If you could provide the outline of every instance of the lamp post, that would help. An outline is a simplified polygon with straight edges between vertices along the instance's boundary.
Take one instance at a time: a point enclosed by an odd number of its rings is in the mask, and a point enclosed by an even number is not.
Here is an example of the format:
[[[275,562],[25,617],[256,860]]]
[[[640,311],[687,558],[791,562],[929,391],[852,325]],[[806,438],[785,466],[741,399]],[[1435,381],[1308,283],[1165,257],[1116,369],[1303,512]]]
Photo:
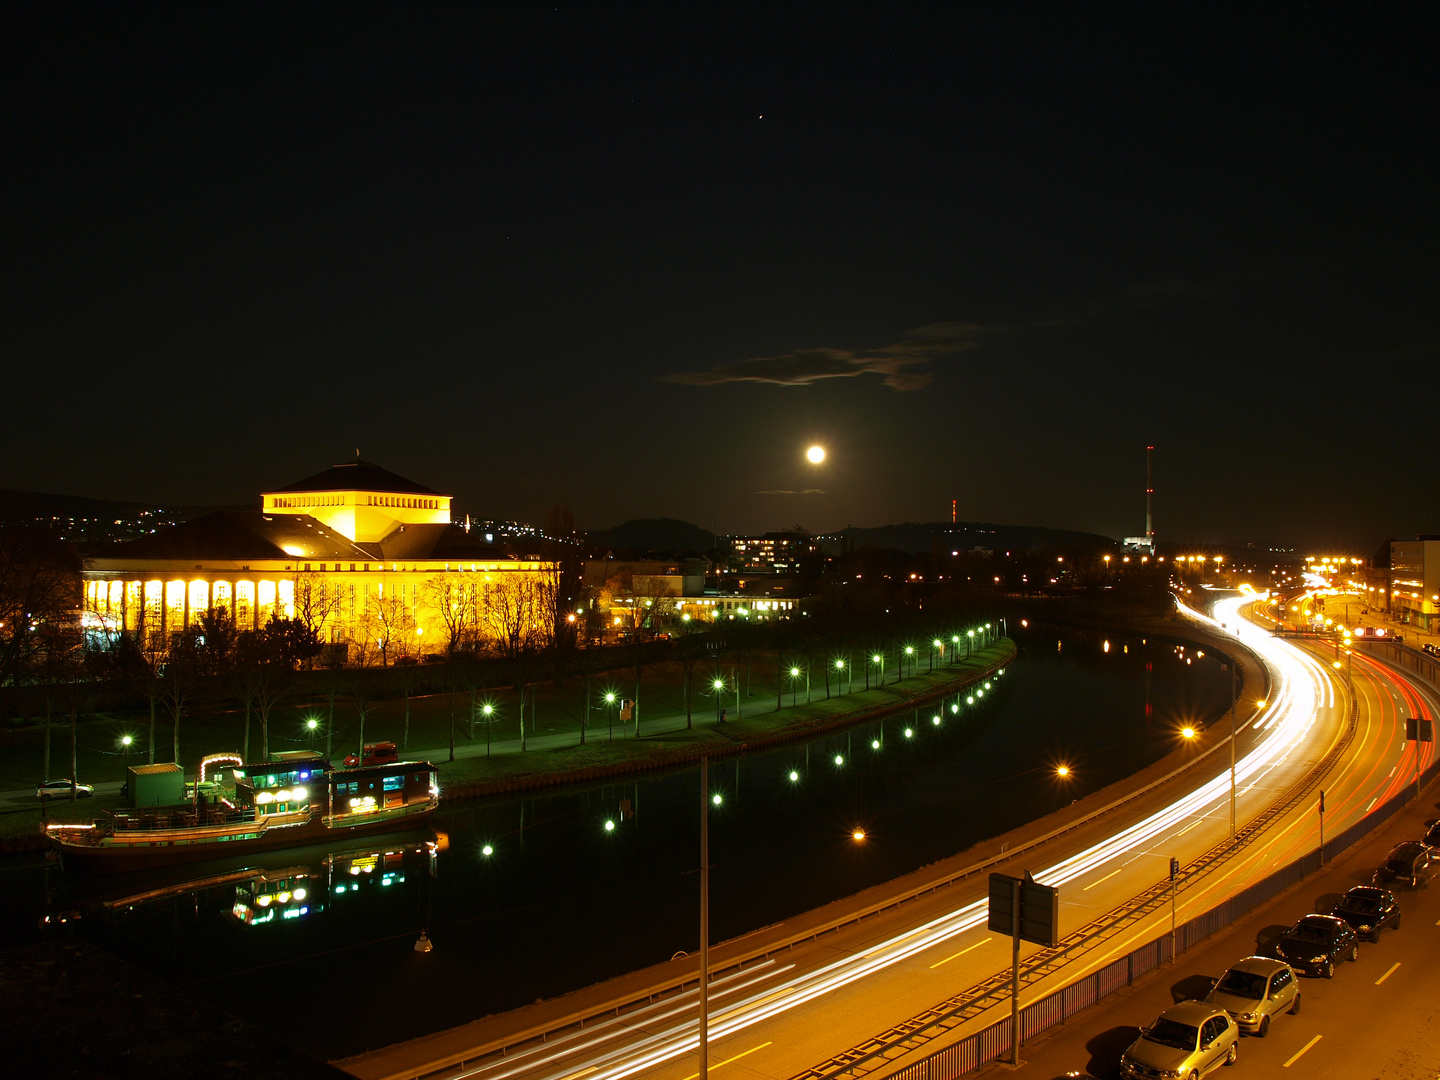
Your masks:
[[[708,951],[709,879],[708,852],[708,819],[710,803],[708,792],[708,756],[702,754],[700,776],[701,816],[700,885],[699,1003],[699,1063],[698,1080],[708,1080],[708,985],[709,963]]]
[[[879,665],[879,669],[876,683],[877,687],[883,684],[884,657],[882,653],[876,653],[871,657],[872,663]],[[868,679],[867,681],[867,689],[868,687]]]
[[[491,754],[491,720],[494,710],[493,704],[487,703],[483,705],[481,710],[486,728],[487,740],[487,758]]]
[[[124,750],[125,758],[125,772],[126,782],[128,785],[128,773],[129,767],[130,749],[133,742],[133,737],[129,735],[123,735],[120,741]]]
[[[789,673],[792,683],[792,707],[798,706],[798,678],[800,674],[800,669],[795,666],[791,666]]]
[[[913,657],[914,653],[914,647],[910,645],[906,645],[904,648],[904,655],[908,657]],[[903,679],[904,675],[904,666],[902,661],[900,674],[900,678]],[[898,678],[896,682],[900,681]]]
[[[721,723],[721,694],[725,687],[725,682],[723,678],[715,678],[712,682],[712,686],[715,691],[716,703],[716,715],[717,725]]]
[[[307,749],[313,750],[313,744],[314,734],[318,726],[318,720],[312,717],[306,720],[307,738]]]
[[[974,630],[972,629],[967,631],[967,661],[971,656],[971,649],[973,642],[974,634]]]
[[[835,665],[837,672],[837,692],[838,690],[838,684],[840,676],[844,673],[845,667],[845,662],[843,658],[840,658],[835,661]]]
[[[607,741],[613,741],[613,726],[614,712],[613,708],[616,700],[616,694],[612,691],[605,693],[604,697],[607,707],[608,730]]]
[[[951,664],[953,665],[958,659],[958,647],[960,640],[958,633],[957,635],[952,635],[952,657]]]
[[[933,673],[935,661],[935,656],[937,652],[943,657],[943,652],[944,644],[941,639],[937,638],[932,643],[934,651],[932,651],[930,663],[930,669]]]

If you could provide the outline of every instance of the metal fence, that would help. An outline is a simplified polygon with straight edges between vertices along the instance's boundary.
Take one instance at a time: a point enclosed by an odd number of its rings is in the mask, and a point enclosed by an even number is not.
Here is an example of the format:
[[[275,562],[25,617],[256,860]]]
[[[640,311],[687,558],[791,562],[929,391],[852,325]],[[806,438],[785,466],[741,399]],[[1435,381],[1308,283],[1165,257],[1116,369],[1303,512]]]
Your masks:
[[[1171,959],[1171,941],[1169,931],[1086,977],[1019,1010],[1021,1042],[1026,1041],[1065,1020]],[[1317,849],[1271,874],[1196,917],[1176,927],[1176,947],[1183,952],[1223,928],[1322,866],[1322,851]],[[1007,1018],[921,1059],[893,1074],[894,1080],[953,1080],[1007,1054],[1011,1039],[1011,1019]],[[1414,783],[1324,844],[1323,853],[1325,863],[1361,839],[1418,796]],[[1440,774],[1440,761],[1422,772],[1419,785],[1423,789]]]

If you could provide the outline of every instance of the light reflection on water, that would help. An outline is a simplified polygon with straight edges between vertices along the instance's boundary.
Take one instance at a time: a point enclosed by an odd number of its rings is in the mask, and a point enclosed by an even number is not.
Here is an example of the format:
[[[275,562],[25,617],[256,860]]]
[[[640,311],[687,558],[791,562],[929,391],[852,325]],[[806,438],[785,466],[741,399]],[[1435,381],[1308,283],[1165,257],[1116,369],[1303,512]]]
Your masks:
[[[47,933],[77,932],[324,1057],[344,1056],[578,988],[696,947],[698,804],[696,769],[618,784],[447,807],[435,820],[446,844],[418,834],[346,849],[275,853],[256,866],[207,872],[203,887],[192,881],[71,882],[51,866],[14,870],[27,883],[2,910],[7,929],[32,930],[49,914]],[[709,783],[721,801],[711,809],[712,935],[717,942],[759,928],[966,849],[1130,774],[1175,748],[1177,727],[1215,717],[1229,705],[1229,680],[1217,660],[1155,640],[1078,634],[1031,626],[1019,640],[1022,654],[973,706],[961,698],[799,745],[712,763]],[[273,988],[317,987],[304,1008],[275,1010]],[[424,927],[435,951],[417,955],[412,946]]]

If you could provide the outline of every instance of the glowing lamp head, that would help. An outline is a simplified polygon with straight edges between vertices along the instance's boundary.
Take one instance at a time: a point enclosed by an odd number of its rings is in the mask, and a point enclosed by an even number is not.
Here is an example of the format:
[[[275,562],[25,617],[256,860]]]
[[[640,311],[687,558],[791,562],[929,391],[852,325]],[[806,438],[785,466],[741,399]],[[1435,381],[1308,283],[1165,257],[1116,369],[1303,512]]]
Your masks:
[[[812,445],[806,452],[806,457],[809,462],[813,464],[820,464],[826,459],[826,451],[822,446],[816,445]]]
[[[616,696],[612,691],[604,695],[604,699],[607,704],[612,704],[615,702]]]
[[[607,819],[604,824],[604,830],[608,833],[613,832],[615,828],[615,821]]]
[[[713,805],[718,806],[722,804],[722,796],[719,792],[712,794],[711,801]]]
[[[122,737],[121,742],[123,746],[128,747],[132,745],[133,741],[133,737],[128,735]]]
[[[1181,729],[1181,733],[1182,737],[1188,740],[1194,739],[1197,734],[1196,729],[1192,726],[1187,726]]]
[[[862,841],[866,838],[866,834],[862,828],[856,828],[852,833],[852,839],[856,841]]]
[[[878,739],[873,739],[871,745],[873,750],[880,750],[880,743]]]
[[[844,762],[843,755],[839,755],[837,754],[834,759],[835,766],[842,766]]]
[[[311,718],[306,721],[306,728],[311,731],[314,731],[318,726],[318,720]]]
[[[1062,764],[1056,768],[1056,772],[1057,776],[1063,779],[1069,777],[1071,773],[1070,767]]]
[[[492,704],[486,704],[482,706],[482,712],[484,716],[488,717],[493,714],[494,708]]]
[[[723,689],[725,685],[724,681],[721,679],[715,679],[712,684],[714,689],[719,690]]]
[[[799,776],[798,771],[792,770],[789,773],[789,777],[790,781],[794,782],[798,782]]]

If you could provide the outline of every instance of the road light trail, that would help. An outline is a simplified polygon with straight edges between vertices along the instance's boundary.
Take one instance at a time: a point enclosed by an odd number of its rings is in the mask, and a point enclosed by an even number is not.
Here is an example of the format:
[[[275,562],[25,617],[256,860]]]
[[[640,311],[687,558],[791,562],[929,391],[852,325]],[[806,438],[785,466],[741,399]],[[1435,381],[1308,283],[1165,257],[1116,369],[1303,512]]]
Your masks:
[[[1239,610],[1250,598],[1238,597],[1219,601],[1215,619],[1181,606],[1187,615],[1242,643],[1259,655],[1271,674],[1271,693],[1255,715],[1237,728],[1237,734],[1249,726],[1256,741],[1235,764],[1235,788],[1248,791],[1273,770],[1289,763],[1295,750],[1309,751],[1309,738],[1322,709],[1335,706],[1335,672],[1307,652],[1239,618]],[[593,1067],[586,1080],[621,1080],[699,1050],[694,1019],[695,990],[666,999],[669,1007],[641,1018],[639,1009],[602,1031],[587,1029],[585,1042],[573,1041],[564,1049],[553,1039],[542,1057],[519,1055],[473,1068],[461,1075],[497,1080],[523,1073],[545,1080],[563,1080],[581,1066]],[[984,923],[987,903],[981,898],[897,934],[855,955],[843,956],[804,973],[784,968],[785,978],[777,983],[778,970],[761,974],[753,994],[726,1007],[711,1023],[708,1042],[714,1043],[899,964]],[[1062,885],[1091,874],[1120,857],[1170,838],[1182,823],[1188,833],[1195,823],[1229,802],[1231,775],[1228,768],[1143,819],[1034,874],[1043,884]],[[620,1046],[606,1045],[635,1036],[643,1023],[644,1035]],[[575,1054],[594,1055],[578,1062]]]

